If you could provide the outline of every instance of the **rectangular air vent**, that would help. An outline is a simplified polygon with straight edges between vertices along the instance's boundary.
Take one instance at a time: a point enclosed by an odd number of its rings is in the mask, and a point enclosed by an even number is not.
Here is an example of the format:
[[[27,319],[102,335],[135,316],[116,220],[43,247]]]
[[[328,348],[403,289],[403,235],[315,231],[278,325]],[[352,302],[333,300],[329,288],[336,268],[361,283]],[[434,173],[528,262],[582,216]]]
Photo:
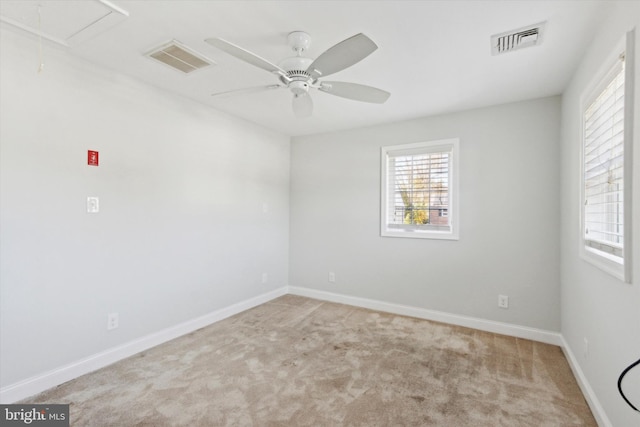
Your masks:
[[[492,55],[496,55],[528,47],[536,46],[541,44],[543,40],[543,35],[546,24],[546,22],[540,23],[499,34],[491,36]]]
[[[157,48],[146,54],[147,56],[167,65],[175,69],[187,74],[210,65],[215,65],[215,62],[199,54],[176,41],[172,41]]]

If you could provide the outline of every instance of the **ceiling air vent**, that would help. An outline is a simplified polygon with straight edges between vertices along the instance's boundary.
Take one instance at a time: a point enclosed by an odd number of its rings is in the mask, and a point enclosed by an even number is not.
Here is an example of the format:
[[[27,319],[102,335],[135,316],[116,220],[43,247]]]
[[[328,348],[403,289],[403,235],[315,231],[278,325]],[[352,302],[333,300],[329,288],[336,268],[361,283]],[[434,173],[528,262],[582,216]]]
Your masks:
[[[145,55],[165,64],[175,69],[187,74],[210,65],[215,65],[215,62],[199,54],[176,41],[172,41],[157,48]]]
[[[491,36],[492,55],[496,55],[509,52],[516,50],[541,44],[543,40],[543,35],[546,24],[546,22],[542,22],[515,30]]]

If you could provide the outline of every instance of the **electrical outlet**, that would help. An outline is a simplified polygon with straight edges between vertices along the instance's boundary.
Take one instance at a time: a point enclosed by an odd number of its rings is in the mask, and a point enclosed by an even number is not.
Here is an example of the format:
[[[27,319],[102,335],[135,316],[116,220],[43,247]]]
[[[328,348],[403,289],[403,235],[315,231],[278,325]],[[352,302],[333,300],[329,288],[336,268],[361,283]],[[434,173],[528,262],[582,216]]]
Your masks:
[[[328,281],[331,283],[335,283],[336,281],[336,277],[334,272],[329,272],[328,275]]]
[[[509,300],[508,296],[504,295],[499,295],[498,298],[498,307],[507,309],[509,305]]]
[[[109,313],[108,315],[107,326],[107,330],[112,330],[118,328],[119,324],[119,317],[118,313]]]
[[[262,273],[262,283],[265,284],[268,282],[268,273]]]

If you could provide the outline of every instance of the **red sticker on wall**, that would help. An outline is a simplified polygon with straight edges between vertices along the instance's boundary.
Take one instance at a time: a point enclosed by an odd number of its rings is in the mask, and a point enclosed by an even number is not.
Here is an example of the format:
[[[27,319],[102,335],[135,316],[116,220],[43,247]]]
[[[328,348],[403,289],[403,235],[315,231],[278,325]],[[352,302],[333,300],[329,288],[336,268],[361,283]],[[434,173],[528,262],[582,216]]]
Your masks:
[[[88,150],[88,165],[97,166],[99,165],[99,152],[97,151]]]

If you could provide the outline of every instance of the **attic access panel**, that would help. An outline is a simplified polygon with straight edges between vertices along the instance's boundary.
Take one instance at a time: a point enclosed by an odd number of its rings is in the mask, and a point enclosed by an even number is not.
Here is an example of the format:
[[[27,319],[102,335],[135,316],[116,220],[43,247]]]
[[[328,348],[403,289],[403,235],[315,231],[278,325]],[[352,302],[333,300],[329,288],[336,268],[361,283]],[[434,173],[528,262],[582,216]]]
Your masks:
[[[86,0],[82,1],[62,0],[51,1],[35,0],[0,0],[0,21],[14,27],[56,43],[66,47],[71,47],[89,39],[125,20],[128,16],[128,12],[106,0]]]

